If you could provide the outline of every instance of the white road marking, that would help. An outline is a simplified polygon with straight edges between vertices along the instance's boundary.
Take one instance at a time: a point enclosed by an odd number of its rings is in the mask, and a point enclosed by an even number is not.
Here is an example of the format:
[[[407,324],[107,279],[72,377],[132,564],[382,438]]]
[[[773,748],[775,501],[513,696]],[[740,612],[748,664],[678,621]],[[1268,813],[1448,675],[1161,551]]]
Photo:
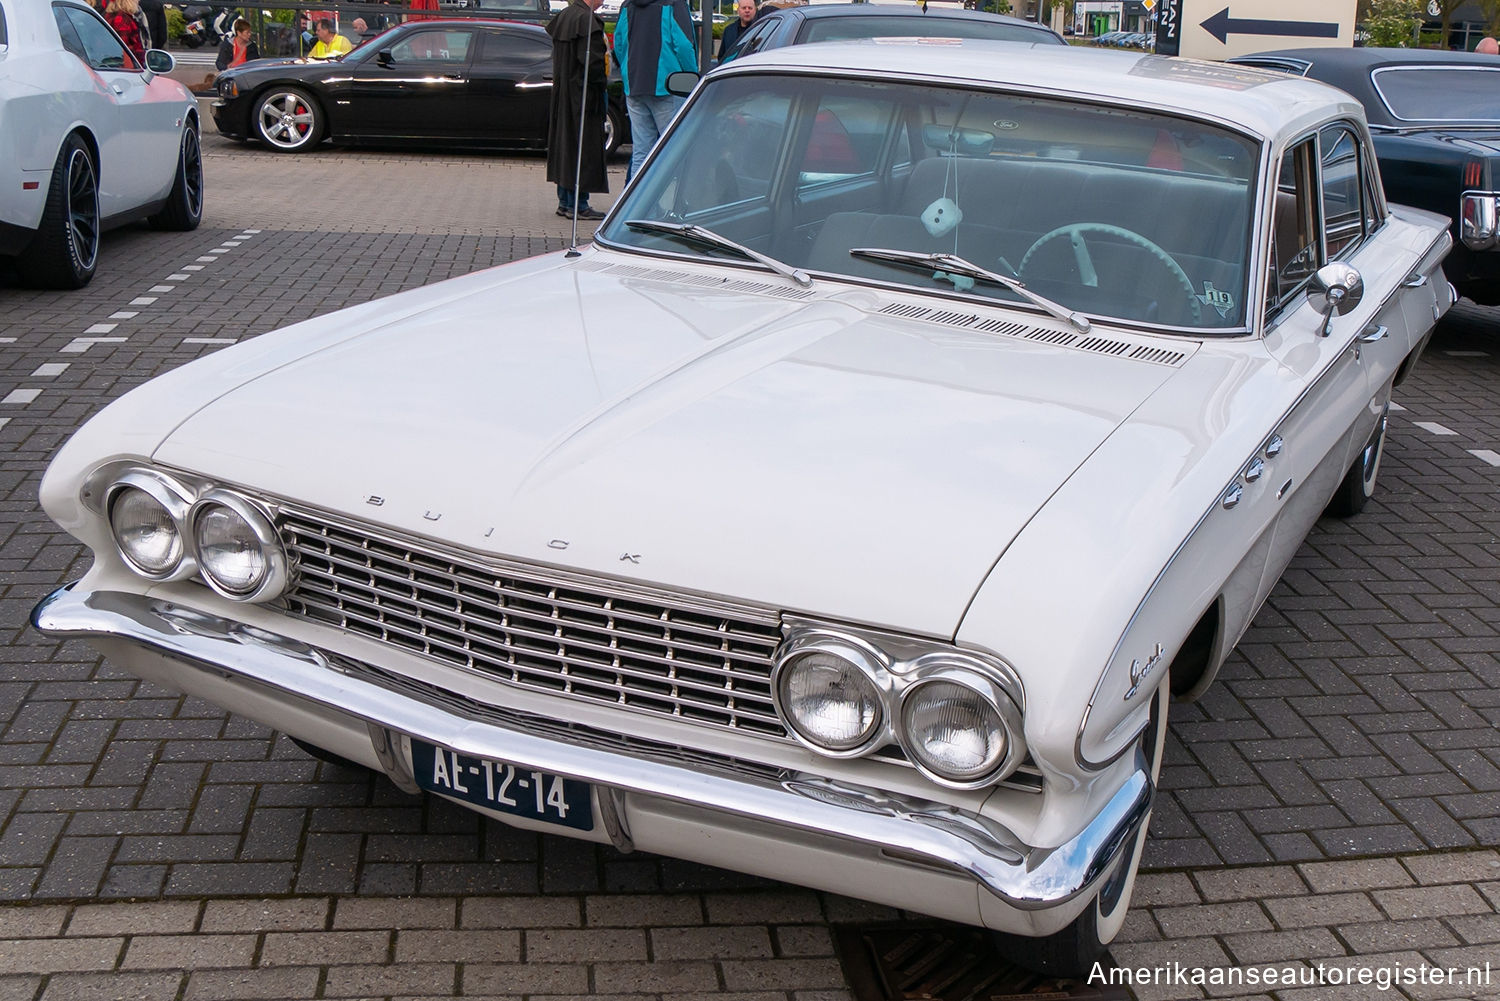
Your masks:
[[[89,326],[84,332],[86,335],[103,334],[108,334],[118,326],[118,324],[112,323],[97,323]]]
[[[4,399],[0,400],[0,404],[28,404],[34,401],[41,394],[42,390],[37,388],[19,388],[10,392]]]
[[[211,263],[217,260],[217,258],[210,256],[199,256],[196,260],[201,263]]]
[[[12,337],[0,337],[0,344],[10,344],[16,342],[16,338]]]
[[[180,281],[188,279],[190,276],[185,273],[174,273],[167,276],[166,281]]]
[[[120,320],[130,319],[139,315],[139,311],[118,311],[110,315],[109,319]]]
[[[1406,412],[1407,408],[1395,402],[1389,402],[1389,408],[1391,412]]]
[[[203,270],[203,265],[197,264],[182,265],[182,271],[193,272]]]
[[[92,345],[102,343],[124,343],[128,338],[121,336],[114,337],[75,337],[66,345],[60,349],[60,353],[76,353],[80,354],[86,352]]]
[[[185,344],[234,344],[238,340],[234,338],[186,337],[181,342]]]
[[[51,378],[60,375],[68,369],[70,363],[44,363],[37,368],[30,376],[34,378]]]
[[[144,296],[133,298],[128,305],[141,306],[150,305],[157,301],[156,297]]]
[[[6,417],[4,418],[0,418],[0,429],[3,429],[5,425],[9,423],[10,418]]]
[[[1434,435],[1443,436],[1453,436],[1459,433],[1440,424],[1435,422],[1418,421],[1413,423],[1418,427]]]
[[[213,248],[208,252],[212,255],[218,255],[231,252],[229,250],[221,247],[218,248]],[[212,260],[215,258],[210,258],[208,259]]]
[[[243,234],[249,235],[253,235],[261,233],[262,231],[258,229],[247,229],[243,231]]]
[[[155,285],[148,289],[147,292],[158,293],[162,293],[174,291],[174,286],[168,285]]]
[[[1500,453],[1487,449],[1477,449],[1473,450],[1469,450],[1470,454],[1492,466],[1496,467],[1500,467]]]

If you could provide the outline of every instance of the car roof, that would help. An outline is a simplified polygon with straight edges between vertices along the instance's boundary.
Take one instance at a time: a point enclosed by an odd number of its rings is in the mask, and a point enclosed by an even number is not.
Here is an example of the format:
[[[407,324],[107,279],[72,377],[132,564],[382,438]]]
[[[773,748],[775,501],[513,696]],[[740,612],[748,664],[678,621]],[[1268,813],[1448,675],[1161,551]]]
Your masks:
[[[1099,99],[1151,109],[1213,118],[1263,140],[1287,139],[1333,114],[1363,118],[1362,106],[1345,93],[1324,83],[1269,70],[1135,52],[988,40],[902,38],[817,43],[772,49],[734,60],[714,72],[714,76],[778,69],[851,76],[874,75],[954,82],[972,81],[1088,100]],[[934,46],[942,46],[941,58],[934,58]]]
[[[926,18],[938,20],[1001,23],[1032,31],[1051,40],[1062,41],[1060,37],[1048,27],[1016,17],[954,7],[925,7],[859,2],[806,5],[772,10],[767,13],[813,20],[842,17],[881,17]]]

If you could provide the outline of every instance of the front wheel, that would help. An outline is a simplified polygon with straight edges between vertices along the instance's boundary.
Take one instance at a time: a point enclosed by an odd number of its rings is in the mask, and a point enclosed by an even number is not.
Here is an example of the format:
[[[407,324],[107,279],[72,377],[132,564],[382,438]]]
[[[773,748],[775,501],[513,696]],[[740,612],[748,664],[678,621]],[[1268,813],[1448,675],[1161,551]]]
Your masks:
[[[995,944],[998,954],[1015,965],[1048,976],[1084,980],[1122,928],[1128,911],[1134,884],[1148,832],[1150,816],[1148,812],[1134,838],[1111,875],[1104,880],[1094,898],[1072,923],[1052,935],[1038,938],[996,932]],[[1158,781],[1166,741],[1167,713],[1171,695],[1169,683],[1161,683],[1156,691],[1150,717],[1142,739],[1142,749],[1149,765],[1153,785]]]
[[[183,135],[176,175],[166,205],[148,220],[152,227],[159,230],[189,231],[197,228],[202,218],[204,185],[202,158],[198,129],[190,124]]]
[[[273,150],[286,153],[303,152],[316,147],[323,137],[325,124],[321,110],[310,94],[296,87],[273,87],[260,97],[255,106],[253,125],[257,136]]]
[[[35,288],[76,289],[88,284],[96,272],[101,223],[97,166],[87,146],[77,134],[71,134],[64,140],[55,164],[41,221],[36,235],[16,263],[21,279]]]

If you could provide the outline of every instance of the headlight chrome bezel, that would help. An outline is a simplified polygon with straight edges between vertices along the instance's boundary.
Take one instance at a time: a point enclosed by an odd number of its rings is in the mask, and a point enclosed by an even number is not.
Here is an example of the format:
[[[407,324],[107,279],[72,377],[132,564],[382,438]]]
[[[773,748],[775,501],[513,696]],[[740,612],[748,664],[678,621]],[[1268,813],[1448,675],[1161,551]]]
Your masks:
[[[914,769],[931,781],[949,789],[968,790],[994,785],[1012,774],[1027,755],[1023,728],[1024,696],[1019,679],[1007,665],[992,656],[955,647],[938,647],[934,641],[867,634],[844,628],[794,620],[787,623],[787,637],[777,654],[771,677],[773,703],[780,718],[793,738],[819,755],[837,759],[865,757],[891,744],[898,745]],[[984,774],[964,779],[949,778],[926,766],[910,749],[911,738],[905,733],[904,712],[908,694],[929,681],[946,680],[970,688],[996,712],[1005,731],[1006,751],[998,765]],[[859,665],[881,697],[881,717],[869,738],[853,748],[832,749],[809,739],[794,723],[783,694],[786,669],[800,657],[813,652],[832,653]]]
[[[284,593],[290,578],[289,560],[271,514],[241,494],[222,488],[211,488],[198,497],[189,512],[186,524],[187,533],[199,570],[199,576],[215,593],[235,601],[258,603],[272,600]],[[214,576],[199,551],[198,525],[205,512],[215,507],[223,507],[236,515],[246,523],[259,546],[265,562],[265,570],[255,585],[243,590],[232,589]]]
[[[132,572],[151,581],[168,582],[186,579],[198,572],[192,545],[187,533],[187,517],[194,496],[190,490],[170,477],[156,471],[142,468],[132,468],[113,479],[106,491],[101,511],[116,553]],[[175,527],[182,551],[176,562],[166,570],[154,571],[138,563],[127,551],[115,529],[114,508],[120,496],[128,489],[135,489],[157,502],[166,512]]]

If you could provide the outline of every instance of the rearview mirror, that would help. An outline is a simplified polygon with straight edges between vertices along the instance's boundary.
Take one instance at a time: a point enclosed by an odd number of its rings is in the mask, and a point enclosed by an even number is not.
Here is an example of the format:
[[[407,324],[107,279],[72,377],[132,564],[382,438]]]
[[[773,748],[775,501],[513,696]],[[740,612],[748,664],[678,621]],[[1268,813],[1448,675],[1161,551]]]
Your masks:
[[[669,94],[681,97],[687,97],[696,86],[701,78],[698,73],[691,71],[676,71],[669,74],[665,82],[665,87]]]
[[[927,147],[939,153],[952,152],[962,156],[986,156],[992,151],[996,136],[987,131],[930,124],[923,127],[923,141]]]
[[[175,59],[169,52],[154,48],[146,51],[144,60],[146,68],[156,74],[168,74],[175,68]]]

